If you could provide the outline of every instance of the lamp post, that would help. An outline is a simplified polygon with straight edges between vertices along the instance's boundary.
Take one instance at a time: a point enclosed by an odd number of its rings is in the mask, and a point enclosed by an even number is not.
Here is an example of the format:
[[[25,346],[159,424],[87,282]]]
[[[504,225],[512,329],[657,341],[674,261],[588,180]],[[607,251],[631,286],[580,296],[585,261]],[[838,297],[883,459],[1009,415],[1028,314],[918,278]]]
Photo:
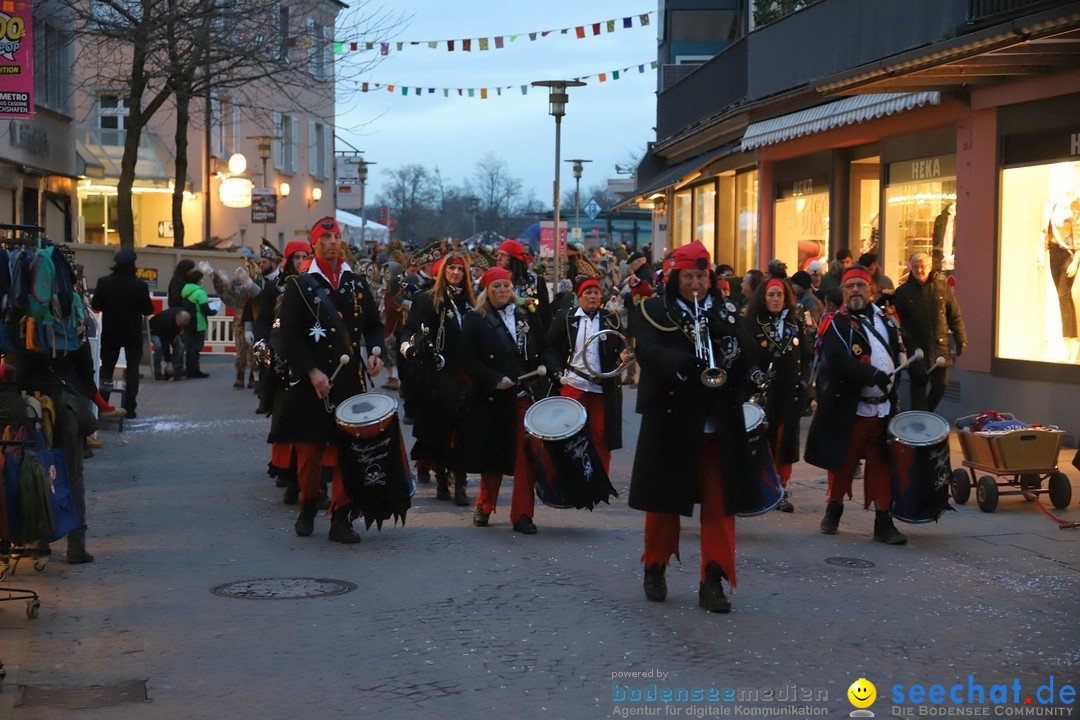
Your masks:
[[[580,180],[582,176],[583,168],[583,164],[592,161],[587,159],[580,159],[577,158],[564,161],[572,164],[572,168],[575,180],[575,227],[580,233]]]
[[[477,231],[477,220],[476,216],[479,206],[479,202],[476,197],[470,196],[468,199],[468,209],[471,216],[472,224],[472,237],[475,238]]]
[[[565,109],[568,98],[567,88],[585,86],[585,82],[574,80],[548,80],[531,82],[532,87],[549,87],[549,112],[555,119],[556,132],[555,137],[555,173],[553,187],[554,223],[554,267],[553,280],[556,290],[560,281],[562,257],[559,231],[560,227],[560,180],[561,120],[565,113]]]
[[[366,200],[365,193],[368,174],[368,167],[377,163],[367,161],[362,158],[357,161],[358,169],[358,176],[361,192],[360,196],[362,225],[361,230],[361,247],[366,249]]]

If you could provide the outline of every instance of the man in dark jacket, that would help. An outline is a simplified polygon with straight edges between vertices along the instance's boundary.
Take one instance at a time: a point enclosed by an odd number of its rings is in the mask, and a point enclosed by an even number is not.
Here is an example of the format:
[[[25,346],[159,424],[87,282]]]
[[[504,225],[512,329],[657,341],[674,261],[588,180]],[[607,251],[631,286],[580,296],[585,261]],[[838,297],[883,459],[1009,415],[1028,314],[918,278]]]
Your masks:
[[[143,317],[154,314],[154,307],[151,301],[147,284],[135,275],[136,253],[128,248],[115,253],[112,273],[98,280],[90,306],[102,315],[100,380],[111,385],[120,350],[124,350],[126,359],[125,386],[122,405],[128,418],[136,418],[136,402],[139,386],[139,369],[143,348]]]
[[[919,385],[912,383],[910,390],[912,409],[933,412],[944,395],[954,355],[950,350],[949,333],[953,334],[955,342],[955,357],[960,357],[966,346],[966,332],[958,304],[945,274],[932,269],[932,258],[924,253],[917,253],[910,259],[908,279],[894,292],[893,303],[903,328],[923,351],[926,362],[933,367],[939,357],[943,364],[930,372],[927,384]]]
[[[191,319],[190,313],[181,307],[170,307],[152,317],[149,322],[153,354],[152,366],[155,380],[170,380],[175,377],[176,367],[183,365],[184,347],[182,336]],[[162,372],[162,362],[165,362],[165,373]]]

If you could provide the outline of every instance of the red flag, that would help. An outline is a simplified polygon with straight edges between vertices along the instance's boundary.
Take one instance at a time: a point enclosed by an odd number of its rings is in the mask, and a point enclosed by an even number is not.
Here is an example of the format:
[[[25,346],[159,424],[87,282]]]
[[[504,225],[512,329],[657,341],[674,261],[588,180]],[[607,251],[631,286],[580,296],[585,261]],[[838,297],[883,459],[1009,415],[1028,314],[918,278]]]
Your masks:
[[[595,35],[599,35],[601,32],[601,27],[600,23],[594,23],[592,26],[594,36]]]

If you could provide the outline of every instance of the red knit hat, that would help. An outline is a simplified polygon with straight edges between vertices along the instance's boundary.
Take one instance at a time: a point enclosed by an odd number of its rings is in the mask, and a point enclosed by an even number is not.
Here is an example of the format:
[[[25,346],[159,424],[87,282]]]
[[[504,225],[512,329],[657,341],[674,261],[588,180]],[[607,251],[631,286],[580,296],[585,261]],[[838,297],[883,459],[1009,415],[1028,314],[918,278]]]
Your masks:
[[[861,267],[853,266],[843,273],[841,285],[845,284],[850,279],[856,278],[865,280],[868,285],[873,285],[873,278],[867,270]]]
[[[284,253],[284,259],[288,260],[295,254],[299,252],[306,254],[310,254],[310,248],[309,244],[296,240],[287,243]]]
[[[599,281],[593,278],[587,278],[580,283],[575,294],[580,298],[586,289],[593,287],[602,291],[602,287]]]
[[[331,217],[327,216],[315,223],[311,229],[309,237],[312,248],[325,234],[341,234],[341,229],[337,222]]]
[[[696,240],[688,244],[678,247],[673,252],[672,256],[665,264],[665,270],[674,270],[707,269],[711,260],[709,252],[700,240]]]
[[[511,277],[510,272],[503,268],[496,267],[488,270],[481,276],[481,285],[486,290],[494,281],[502,279],[502,280],[511,281]]]
[[[514,239],[509,239],[500,244],[497,252],[504,252],[513,257],[523,262],[527,262],[527,257],[524,248],[520,242]]]

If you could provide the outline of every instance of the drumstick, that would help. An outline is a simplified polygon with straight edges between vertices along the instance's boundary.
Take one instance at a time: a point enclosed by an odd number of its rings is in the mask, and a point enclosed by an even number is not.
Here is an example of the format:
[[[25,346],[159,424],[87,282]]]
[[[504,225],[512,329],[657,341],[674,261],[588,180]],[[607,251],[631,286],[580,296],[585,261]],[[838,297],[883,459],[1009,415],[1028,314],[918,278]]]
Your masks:
[[[928,370],[927,375],[932,372],[939,367],[944,366],[945,362],[945,358],[942,356],[938,356],[935,361],[934,365]]]
[[[342,354],[339,359],[339,363],[337,367],[329,378],[329,382],[332,384],[334,380],[340,371],[350,360],[350,356],[346,354]]]
[[[539,365],[536,370],[526,373],[518,377],[517,380],[519,383],[523,381],[537,376],[542,377],[547,374],[547,368],[543,365]]]
[[[898,375],[901,371],[909,366],[913,362],[922,358],[924,354],[921,348],[917,348],[910,357],[895,368],[891,375],[894,376]]]

